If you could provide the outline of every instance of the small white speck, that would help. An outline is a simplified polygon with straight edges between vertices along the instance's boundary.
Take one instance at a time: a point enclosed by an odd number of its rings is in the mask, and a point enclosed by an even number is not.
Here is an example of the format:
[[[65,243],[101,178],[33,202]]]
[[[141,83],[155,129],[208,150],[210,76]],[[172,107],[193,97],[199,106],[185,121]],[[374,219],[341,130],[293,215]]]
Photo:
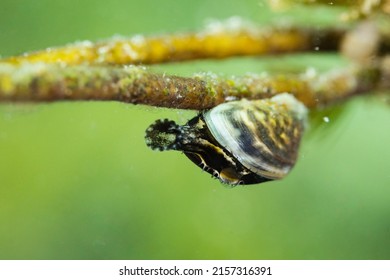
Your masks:
[[[227,96],[226,98],[225,96],[225,101],[233,101],[237,100],[237,97],[233,96]]]
[[[311,79],[315,78],[317,76],[317,72],[315,68],[311,67],[307,68],[304,74],[305,77]]]
[[[327,123],[331,122],[330,121],[329,117],[325,116],[324,118],[323,116],[323,121]]]
[[[143,46],[145,43],[145,37],[141,35],[136,35],[131,38],[131,43],[132,43],[137,46]]]
[[[123,55],[127,56],[132,59],[134,59],[134,60],[139,58],[139,56],[137,52],[130,46],[132,45],[127,44],[123,44],[122,47]]]
[[[314,48],[315,51],[319,51],[320,48],[317,46]]]
[[[110,49],[110,47],[106,45],[105,45],[101,47],[99,47],[97,51],[99,55],[105,55]]]
[[[76,42],[79,46],[84,47],[92,47],[93,45],[93,43],[91,41],[86,40],[82,41]]]

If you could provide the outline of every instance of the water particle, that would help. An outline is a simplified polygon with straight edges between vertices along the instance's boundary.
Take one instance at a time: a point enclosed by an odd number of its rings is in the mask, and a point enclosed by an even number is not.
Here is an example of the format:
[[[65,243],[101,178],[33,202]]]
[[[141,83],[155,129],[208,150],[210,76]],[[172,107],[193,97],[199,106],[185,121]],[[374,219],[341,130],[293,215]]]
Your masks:
[[[237,97],[233,96],[227,96],[226,98],[225,96],[225,101],[233,101],[237,100]]]
[[[331,122],[330,121],[329,117],[325,116],[324,118],[323,116],[323,121],[327,123]]]
[[[140,35],[136,35],[131,38],[131,43],[132,43],[136,46],[142,46],[144,45],[146,40],[144,36]]]
[[[137,59],[139,59],[139,55],[138,54],[131,46],[132,45],[127,44],[123,44],[122,47],[123,55],[128,57],[134,60]]]
[[[315,78],[317,76],[317,72],[315,68],[311,67],[307,68],[304,74],[305,77],[311,79]]]

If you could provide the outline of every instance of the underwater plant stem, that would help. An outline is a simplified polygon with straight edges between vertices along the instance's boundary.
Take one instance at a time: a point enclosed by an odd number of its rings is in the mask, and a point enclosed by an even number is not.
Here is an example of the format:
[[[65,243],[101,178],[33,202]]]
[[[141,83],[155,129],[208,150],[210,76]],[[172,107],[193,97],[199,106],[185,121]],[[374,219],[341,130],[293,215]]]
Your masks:
[[[349,19],[355,19],[368,16],[378,11],[381,11],[385,13],[389,13],[390,0],[353,0],[355,1],[347,0],[330,1],[328,0],[293,0],[295,1],[288,0],[276,1],[275,5],[273,0],[267,0],[272,7],[276,7],[284,5],[295,4],[299,3],[300,4],[316,5],[339,6],[343,6],[348,7],[348,10],[352,17]]]
[[[210,108],[227,101],[245,98],[250,99],[257,99],[268,98],[282,92],[288,92],[292,94],[309,108],[318,108],[341,101],[357,94],[368,93],[373,90],[382,89],[390,90],[390,59],[386,58],[381,62],[371,66],[360,67],[356,66],[320,74],[313,70],[299,75],[278,75],[256,74],[234,77],[223,77],[208,73],[195,75],[191,78],[152,73],[144,67],[136,66],[119,67],[82,65],[72,66],[62,66],[57,64],[29,63],[17,66],[10,64],[0,64],[0,102],[46,102],[66,100],[110,100],[130,103],[182,109],[193,109],[200,110]]]
[[[72,44],[62,47],[48,49],[2,59],[0,62],[18,65],[26,62],[31,63],[41,62],[46,63],[60,63],[69,65],[90,64],[106,64],[115,65],[138,64],[152,64],[165,62],[191,60],[209,58],[219,59],[234,56],[260,55],[309,51],[324,51],[337,50],[341,39],[347,30],[340,28],[328,28],[278,27],[260,27],[252,23],[248,23],[238,18],[233,18],[224,22],[216,22],[208,26],[202,31],[194,33],[171,34],[146,37],[138,35],[128,38],[116,38],[95,43],[87,41]]]

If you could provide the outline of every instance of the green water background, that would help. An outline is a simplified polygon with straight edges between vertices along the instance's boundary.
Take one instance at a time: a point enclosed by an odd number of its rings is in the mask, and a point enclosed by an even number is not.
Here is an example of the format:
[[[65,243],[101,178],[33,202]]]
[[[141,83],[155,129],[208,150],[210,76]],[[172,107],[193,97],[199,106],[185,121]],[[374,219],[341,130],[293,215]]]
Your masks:
[[[360,97],[343,106],[341,114],[321,112],[303,141],[299,161],[291,174],[282,181],[228,189],[195,166],[181,154],[173,152],[159,153],[149,150],[143,140],[145,128],[156,119],[169,117],[183,123],[196,113],[109,102],[64,102],[52,104],[0,104],[0,259],[390,259],[390,253],[390,108],[378,98]],[[261,23],[296,21],[305,24],[327,24],[335,22],[335,15],[327,9],[294,9],[285,14],[272,14],[260,0],[240,1],[176,1],[71,0],[63,1],[0,0],[0,54],[4,56],[61,45],[80,40],[97,40],[115,35],[156,34],[197,29],[210,19],[224,19],[236,15]],[[271,58],[250,58],[179,63],[154,66],[156,71],[184,75],[202,71],[240,75],[248,72],[304,70],[310,66],[323,70],[341,66],[346,62],[335,55],[318,54],[286,56]],[[324,116],[329,117],[329,122],[321,121]]]

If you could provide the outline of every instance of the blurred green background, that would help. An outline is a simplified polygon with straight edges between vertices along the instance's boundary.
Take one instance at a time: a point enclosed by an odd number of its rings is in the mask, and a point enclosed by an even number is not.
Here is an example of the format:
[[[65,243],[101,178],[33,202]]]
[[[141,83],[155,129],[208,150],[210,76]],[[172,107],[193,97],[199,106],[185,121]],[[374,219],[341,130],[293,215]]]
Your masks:
[[[301,146],[300,160],[290,175],[282,181],[229,189],[212,179],[178,152],[157,153],[148,149],[143,140],[145,128],[156,119],[168,117],[183,123],[195,113],[108,102],[66,102],[51,104],[0,104],[0,259],[390,259],[390,128],[390,108],[378,98],[359,97],[344,106],[340,115],[332,111],[320,112]],[[0,0],[0,55],[5,56],[69,43],[79,40],[97,40],[115,35],[154,34],[197,29],[211,18],[222,19],[237,15],[260,23],[279,22],[294,20],[311,24],[334,23],[335,15],[327,9],[309,10],[295,8],[285,14],[271,14],[263,2],[256,0],[180,1],[174,0],[112,1],[72,0],[61,1],[43,0]],[[324,70],[341,65],[346,62],[334,55],[298,55],[290,57],[230,59],[225,61],[203,61],[154,66],[156,70],[182,75],[203,71],[231,74],[297,69],[303,70],[310,65]],[[329,116],[330,123],[321,121],[323,116]]]

